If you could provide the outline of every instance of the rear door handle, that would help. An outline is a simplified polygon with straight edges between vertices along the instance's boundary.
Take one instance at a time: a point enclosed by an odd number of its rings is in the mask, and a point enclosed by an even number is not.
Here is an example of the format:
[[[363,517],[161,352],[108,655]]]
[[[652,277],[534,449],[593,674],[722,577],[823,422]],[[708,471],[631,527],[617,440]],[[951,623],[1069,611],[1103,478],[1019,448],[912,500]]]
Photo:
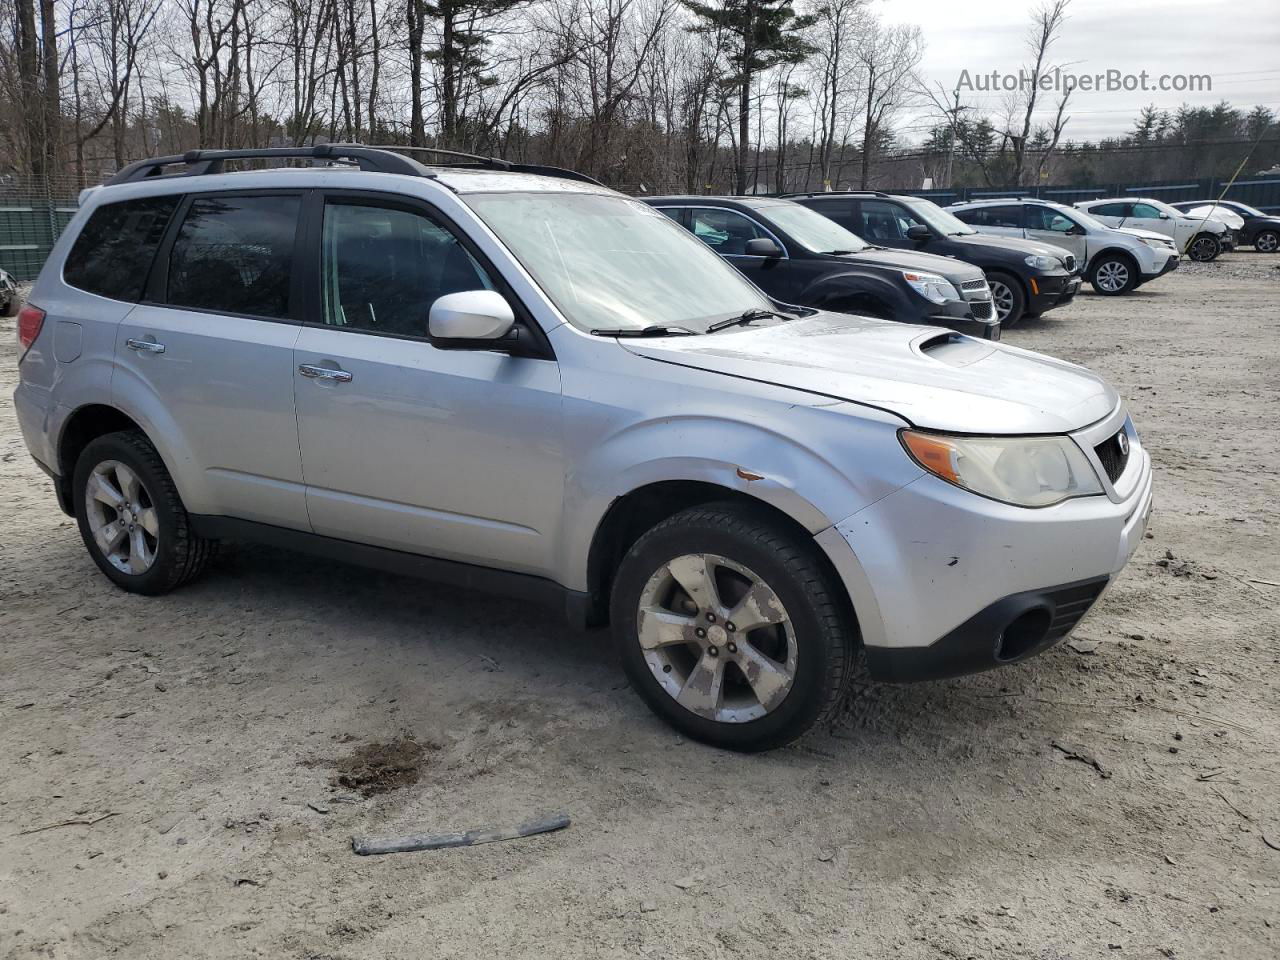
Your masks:
[[[299,373],[307,378],[329,380],[341,383],[351,382],[352,374],[344,370],[310,364],[301,364],[298,368]]]
[[[126,346],[130,349],[140,352],[156,354],[164,354],[166,347],[162,344],[157,342],[153,339],[149,340],[130,338],[126,340]]]

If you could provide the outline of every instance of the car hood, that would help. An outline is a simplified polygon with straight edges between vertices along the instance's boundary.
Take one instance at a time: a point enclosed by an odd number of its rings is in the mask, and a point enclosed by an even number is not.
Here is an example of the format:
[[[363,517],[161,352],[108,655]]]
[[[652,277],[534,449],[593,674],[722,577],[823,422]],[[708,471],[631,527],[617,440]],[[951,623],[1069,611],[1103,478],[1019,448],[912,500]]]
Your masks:
[[[1144,239],[1152,239],[1164,241],[1170,241],[1172,238],[1166,234],[1140,228],[1124,227],[1119,227],[1115,228],[1109,228],[1114,232],[1126,234]]]
[[[945,330],[822,312],[809,317],[767,327],[733,329],[711,335],[620,341],[628,351],[650,359],[786,387],[887,410],[920,427],[949,432],[995,434],[1063,433],[1078,429],[1109,415],[1120,401],[1117,392],[1098,376],[1079,366],[1028,351],[953,334]]]
[[[838,255],[828,255],[832,262],[851,262],[912,271],[937,273],[949,280],[965,281],[983,278],[983,273],[979,268],[955,258],[927,253],[887,248],[862,250],[852,254]]]
[[[988,247],[1006,250],[1017,253],[1054,256],[1061,259],[1065,252],[1062,248],[1045,243],[1014,237],[976,234],[951,234],[947,239],[959,243],[979,247]]]

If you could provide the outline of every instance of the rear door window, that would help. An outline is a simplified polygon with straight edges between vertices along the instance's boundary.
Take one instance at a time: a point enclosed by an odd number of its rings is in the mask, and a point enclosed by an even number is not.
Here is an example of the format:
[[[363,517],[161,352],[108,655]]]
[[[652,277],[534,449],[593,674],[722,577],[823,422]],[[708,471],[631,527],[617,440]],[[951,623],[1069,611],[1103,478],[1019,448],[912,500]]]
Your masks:
[[[168,223],[181,198],[177,196],[145,198],[101,205],[91,214],[72,247],[63,268],[63,280],[70,285],[94,294],[118,300],[135,302],[141,297],[146,279]]]
[[[1129,215],[1128,211],[1131,205],[1123,202],[1112,202],[1089,208],[1088,212],[1096,216],[1117,217],[1125,217]]]
[[[297,195],[269,196],[218,196],[196,196],[192,201],[173,244],[169,260],[166,301],[169,305],[197,310],[275,319],[287,319],[295,241],[301,197]]]

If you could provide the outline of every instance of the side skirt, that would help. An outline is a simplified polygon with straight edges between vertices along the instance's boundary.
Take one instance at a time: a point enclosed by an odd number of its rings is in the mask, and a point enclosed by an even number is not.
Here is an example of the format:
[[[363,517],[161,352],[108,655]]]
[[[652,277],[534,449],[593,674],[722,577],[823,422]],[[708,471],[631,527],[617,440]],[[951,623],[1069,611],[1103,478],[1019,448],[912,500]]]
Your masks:
[[[329,559],[477,591],[508,596],[537,603],[561,612],[573,628],[585,631],[592,606],[590,594],[568,589],[549,579],[389,549],[256,522],[221,516],[191,515],[190,519],[195,532],[203,538],[248,541]]]

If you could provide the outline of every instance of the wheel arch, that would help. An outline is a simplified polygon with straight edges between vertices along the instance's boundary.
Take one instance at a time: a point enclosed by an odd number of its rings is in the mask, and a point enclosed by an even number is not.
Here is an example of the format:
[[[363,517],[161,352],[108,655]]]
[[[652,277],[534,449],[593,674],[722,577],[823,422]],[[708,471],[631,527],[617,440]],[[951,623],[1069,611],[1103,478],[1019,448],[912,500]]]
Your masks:
[[[74,513],[71,489],[76,463],[84,449],[94,440],[106,434],[129,430],[145,432],[135,419],[112,405],[101,403],[88,403],[77,408],[67,417],[59,432],[56,447],[56,474],[55,485],[59,506],[68,516]]]
[[[891,319],[898,313],[907,314],[905,294],[889,280],[869,271],[846,270],[839,273],[825,275],[808,286],[801,294],[800,302],[823,309],[834,309],[831,305],[841,300],[862,299],[883,306]]]
[[[587,555],[588,626],[602,626],[608,622],[609,596],[614,576],[623,557],[639,538],[658,524],[688,508],[714,502],[727,502],[744,506],[782,527],[802,542],[809,542],[814,534],[801,520],[774,503],[745,491],[706,480],[687,480],[671,479],[647,483],[615,498],[609,505],[594,532]],[[843,580],[825,550],[815,545],[812,554],[828,574],[851,623],[857,624],[856,612]]]

